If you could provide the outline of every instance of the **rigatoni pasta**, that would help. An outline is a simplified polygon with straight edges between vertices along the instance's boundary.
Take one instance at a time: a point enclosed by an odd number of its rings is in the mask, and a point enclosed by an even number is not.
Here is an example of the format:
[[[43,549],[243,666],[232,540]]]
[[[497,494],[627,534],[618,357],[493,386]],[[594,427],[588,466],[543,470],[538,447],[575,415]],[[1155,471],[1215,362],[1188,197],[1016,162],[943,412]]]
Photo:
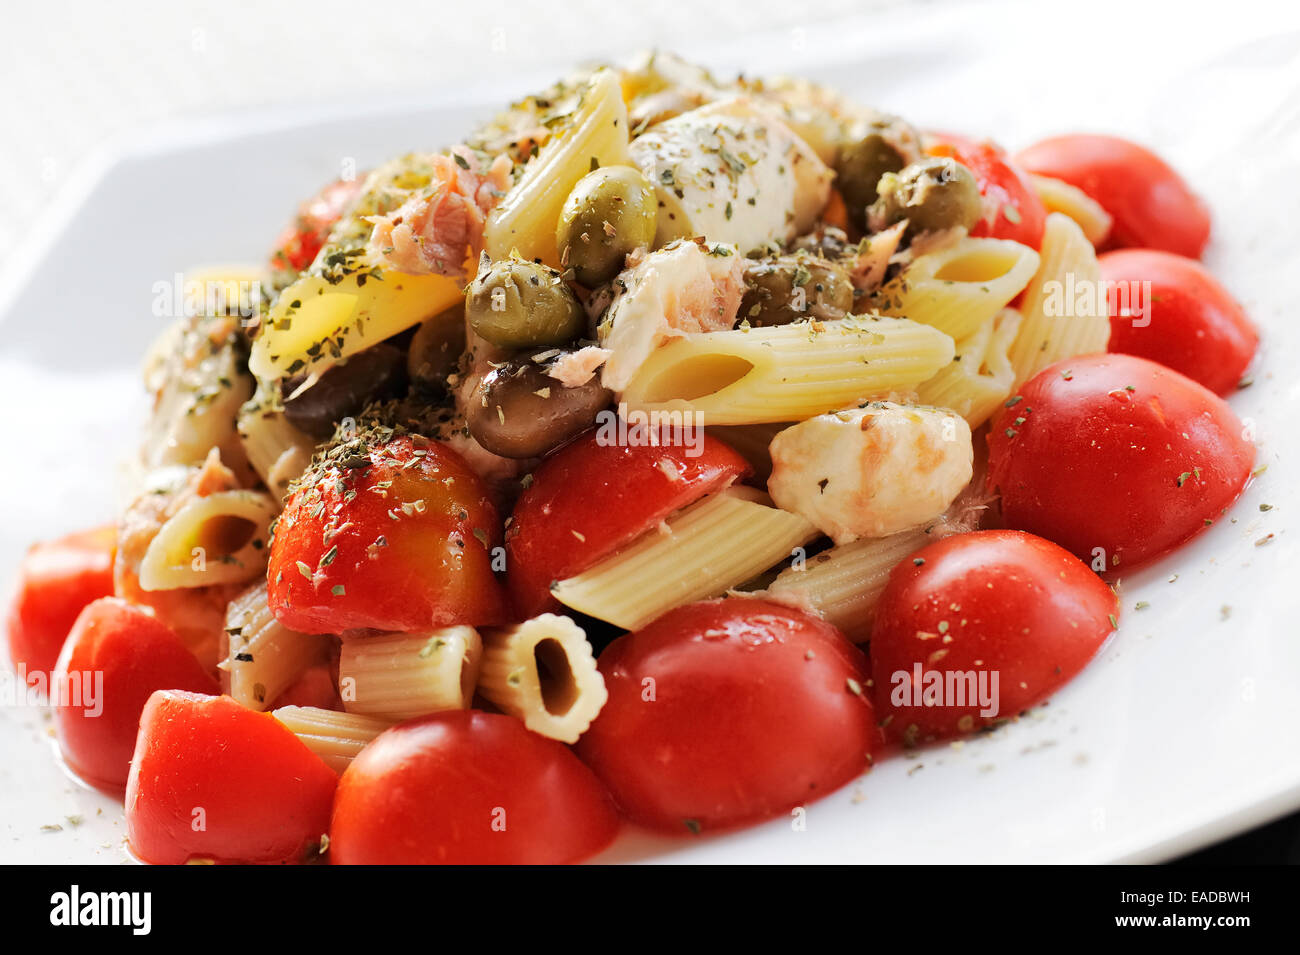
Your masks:
[[[766,597],[801,609],[811,610],[839,628],[852,640],[859,643],[869,640],[875,607],[894,567],[907,556],[931,542],[933,538],[923,529],[913,529],[882,538],[864,539],[833,547],[784,569],[762,594]]]
[[[244,706],[260,711],[273,701],[313,664],[325,658],[330,638],[319,635],[298,633],[285,627],[276,620],[268,605],[266,584],[264,580],[251,586],[230,603],[226,619],[226,631],[229,648],[225,659],[220,665],[224,690]]]
[[[270,714],[292,732],[312,751],[336,772],[342,774],[355,757],[376,737],[394,724],[386,719],[314,707],[293,705],[278,708]]]
[[[570,618],[553,614],[543,614],[511,627],[487,631],[484,636],[484,655],[478,691],[499,708],[523,720],[526,726],[538,734],[570,743],[576,742],[602,709],[608,695],[584,631]]]
[[[351,636],[344,640],[339,665],[340,691],[346,710],[351,713],[401,720],[449,709],[463,709],[469,707],[478,679],[482,656],[482,642],[477,631],[470,626],[453,626],[424,633]]]

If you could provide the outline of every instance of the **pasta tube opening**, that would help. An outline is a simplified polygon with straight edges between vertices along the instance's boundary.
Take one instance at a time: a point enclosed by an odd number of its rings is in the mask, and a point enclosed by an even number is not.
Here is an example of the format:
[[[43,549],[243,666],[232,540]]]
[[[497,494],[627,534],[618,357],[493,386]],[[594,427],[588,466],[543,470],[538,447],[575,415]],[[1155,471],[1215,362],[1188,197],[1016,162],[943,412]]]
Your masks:
[[[531,731],[568,743],[575,743],[603,707],[608,694],[584,631],[570,618],[553,614],[544,614],[512,627],[487,632],[484,636],[484,656],[478,689],[480,694],[502,710],[521,719]]]

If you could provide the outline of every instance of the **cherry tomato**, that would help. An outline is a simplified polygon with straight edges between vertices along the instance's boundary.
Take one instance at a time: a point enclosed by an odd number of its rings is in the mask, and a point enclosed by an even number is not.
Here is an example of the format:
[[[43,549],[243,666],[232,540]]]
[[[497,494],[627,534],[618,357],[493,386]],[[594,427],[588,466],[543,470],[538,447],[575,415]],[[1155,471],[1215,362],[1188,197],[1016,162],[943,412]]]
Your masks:
[[[912,744],[961,734],[1014,716],[1051,695],[1084,667],[1114,630],[1119,607],[1115,595],[1103,581],[1068,551],[1042,538],[1011,530],[988,530],[951,536],[928,545],[895,566],[878,604],[870,641],[874,698],[890,737]]]
[[[1035,249],[1041,246],[1046,219],[1046,209],[1029,179],[1005,158],[1001,150],[990,142],[972,143],[968,140],[960,143],[937,143],[928,149],[933,155],[949,156],[970,169],[977,181],[984,201],[985,217],[970,230],[971,235],[1013,240]]]
[[[1016,154],[1015,161],[1031,173],[1060,179],[1079,188],[1104,207],[1114,220],[1110,238],[1111,245],[1157,249],[1199,259],[1210,234],[1210,218],[1207,208],[1171,167],[1147,148],[1114,136],[1074,134],[1048,138]]]
[[[610,695],[606,705],[577,745],[578,755],[593,768],[630,819],[653,828],[677,834],[742,825],[779,815],[827,794],[864,771],[881,737],[868,699],[868,661],[835,627],[791,608],[757,599],[738,598],[697,603],[673,609],[642,629],[617,639],[601,654],[598,664]]]
[[[473,711],[447,711],[402,724],[379,735],[346,769],[340,781],[330,833],[331,861],[337,864],[559,864],[579,861],[605,848],[613,839],[620,823],[596,777],[561,743],[532,733],[514,717]]]
[[[81,610],[93,600],[114,594],[113,569],[116,547],[116,530],[111,525],[72,534],[54,541],[36,544],[28,550],[19,570],[16,594],[9,610],[7,625],[10,657],[16,670],[28,674],[28,685],[46,687],[63,645]]]
[[[492,551],[501,543],[501,522],[483,481],[456,452],[443,444],[404,435],[351,460],[331,464],[294,492],[277,524],[268,567],[269,606],[281,624],[304,633],[334,633],[353,628],[410,631],[460,624],[487,625],[506,623],[510,616],[506,597],[492,572]]]
[[[1241,492],[1251,472],[1255,451],[1241,422],[1223,400],[1190,379],[1145,359],[1127,355],[1107,354],[1068,359],[1045,369],[1023,386],[994,420],[989,435],[989,486],[1000,491],[1004,524],[1043,536],[1067,548],[1097,570],[1125,570],[1174,548],[1217,520]]]
[[[220,687],[168,626],[143,609],[116,598],[104,597],[89,604],[78,617],[58,661],[54,681],[54,721],[61,751],[68,766],[94,785],[119,790],[126,784],[142,710],[155,690],[185,690],[210,694],[218,693]]]
[[[281,692],[265,709],[271,711],[288,706],[312,707],[326,710],[343,711],[344,706],[338,690],[335,672],[336,665],[328,662],[320,662],[306,669],[295,682]]]
[[[235,863],[295,862],[310,857],[321,836],[327,833],[337,775],[272,715],[246,709],[229,697],[173,691],[155,691],[144,708],[125,798],[127,837],[136,855],[153,864],[181,864],[193,858]]]
[[[697,455],[694,447],[662,443],[658,446],[619,446],[603,443],[598,430],[579,437],[543,462],[516,504],[507,539],[507,576],[517,610],[526,618],[559,607],[550,594],[550,584],[586,570],[678,510],[748,474],[749,466],[737,452],[710,435],[704,435]]]
[[[1109,350],[1148,358],[1184,374],[1220,395],[1235,390],[1260,341],[1256,328],[1227,290],[1196,260],[1157,250],[1134,249],[1110,252],[1099,257],[1102,277],[1106,282],[1111,328]]]
[[[330,230],[360,192],[362,179],[338,181],[327,186],[315,197],[302,204],[293,222],[284,229],[278,238],[271,259],[272,269],[279,271],[301,272],[312,263],[328,236]]]
[[[974,150],[984,147],[991,149],[1000,157],[1005,155],[1005,149],[990,139],[981,139],[963,134],[945,130],[927,130],[922,135],[924,150],[927,154],[939,156],[951,155],[951,149]]]

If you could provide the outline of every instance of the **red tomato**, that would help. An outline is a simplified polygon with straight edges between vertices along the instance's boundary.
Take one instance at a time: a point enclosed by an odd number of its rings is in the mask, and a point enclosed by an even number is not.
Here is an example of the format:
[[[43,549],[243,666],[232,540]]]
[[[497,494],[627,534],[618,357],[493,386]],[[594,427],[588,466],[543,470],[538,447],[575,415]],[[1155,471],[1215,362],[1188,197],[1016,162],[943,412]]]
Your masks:
[[[72,769],[95,785],[120,790],[126,783],[142,710],[155,690],[186,690],[210,694],[219,693],[219,686],[170,628],[143,609],[116,598],[106,596],[88,605],[78,617],[60,656],[55,675],[54,720],[63,757]]]
[[[1236,388],[1258,347],[1259,333],[1238,303],[1198,261],[1158,250],[1135,249],[1107,253],[1099,257],[1102,277],[1106,280],[1111,324],[1110,351],[1138,355],[1175,369],[1222,396]],[[1143,286],[1149,281],[1149,296]]]
[[[1112,245],[1158,249],[1199,259],[1210,234],[1210,216],[1204,204],[1170,166],[1146,148],[1114,136],[1075,134],[1048,138],[1016,154],[1015,161],[1031,173],[1057,178],[1078,187],[1105,208],[1115,221],[1109,238]]]
[[[268,570],[270,606],[279,622],[303,633],[334,633],[353,628],[410,631],[460,624],[489,625],[505,623],[510,617],[507,599],[492,570],[492,550],[501,543],[501,522],[483,481],[455,451],[439,443],[410,436],[397,438],[356,460],[332,464],[293,494],[276,526]]]
[[[1114,629],[1119,604],[1111,589],[1072,554],[1050,542],[1016,530],[989,530],[951,536],[928,545],[895,567],[877,607],[871,638],[872,684],[877,709],[886,715],[887,734],[911,744],[957,735],[1012,717],[1049,696],[1084,667]]]
[[[330,230],[360,192],[362,179],[338,181],[327,186],[315,197],[301,206],[293,222],[284,229],[277,240],[271,259],[272,269],[300,272],[311,264],[328,236]]]
[[[669,445],[632,447],[603,443],[598,430],[579,437],[546,460],[534,474],[532,484],[519,496],[507,536],[508,580],[518,612],[527,618],[559,606],[550,595],[550,584],[585,571],[678,510],[748,474],[751,468],[739,454],[714,437],[705,434],[697,456],[691,447]]]
[[[731,827],[779,815],[829,793],[865,770],[880,739],[868,694],[868,660],[835,627],[788,607],[756,599],[734,598],[676,607],[639,631],[618,638],[601,654],[598,664],[609,691],[608,703],[577,745],[577,754],[595,770],[626,814],[638,823],[675,834]]]
[[[58,540],[37,544],[29,549],[19,570],[17,591],[9,611],[7,625],[10,657],[16,670],[30,674],[29,685],[47,686],[61,649],[78,614],[91,601],[114,594],[113,567],[116,549],[116,530],[111,525],[72,534]]]
[[[297,680],[279,694],[265,709],[271,711],[288,706],[300,706],[339,711],[344,711],[344,706],[338,690],[334,669],[335,665],[328,662],[322,662],[313,665],[303,672]]]
[[[1031,182],[1021,171],[1005,159],[1000,148],[989,142],[975,144],[967,141],[957,144],[937,144],[928,150],[935,155],[950,156],[971,170],[977,181],[984,201],[985,217],[970,230],[971,235],[1013,240],[1038,250],[1041,245],[1046,219],[1046,210]]]
[[[331,862],[338,864],[556,864],[576,862],[605,848],[613,839],[620,823],[597,779],[562,743],[531,733],[514,717],[473,711],[447,711],[400,725],[381,734],[350,764],[340,780],[330,834]]]
[[[950,155],[953,148],[965,150],[975,150],[985,146],[991,149],[999,156],[1005,156],[1005,149],[990,139],[979,139],[964,134],[941,130],[928,130],[921,135],[925,152],[931,155],[942,156]]]
[[[144,708],[125,799],[127,835],[135,854],[153,864],[181,864],[192,858],[239,863],[272,863],[302,861],[328,829],[337,775],[272,715],[247,710],[229,697],[170,691],[155,691]]]
[[[1255,450],[1238,418],[1223,400],[1179,373],[1138,357],[1110,354],[1068,359],[1046,369],[1026,383],[994,420],[989,435],[989,486],[1000,490],[1004,524],[1054,540],[1099,570],[1126,569],[1171,550],[1217,519],[1241,492],[1251,472]]]

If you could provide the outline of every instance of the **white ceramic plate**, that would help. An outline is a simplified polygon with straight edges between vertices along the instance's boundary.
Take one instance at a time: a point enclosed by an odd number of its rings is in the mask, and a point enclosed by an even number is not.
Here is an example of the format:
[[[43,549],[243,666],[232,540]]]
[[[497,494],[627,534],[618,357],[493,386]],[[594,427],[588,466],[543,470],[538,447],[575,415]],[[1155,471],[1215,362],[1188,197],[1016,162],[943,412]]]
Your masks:
[[[1300,554],[1297,549],[1300,479],[1296,453],[1300,352],[1292,292],[1300,247],[1292,182],[1300,157],[1300,100],[1287,75],[1296,68],[1296,14],[1225,18],[1202,40],[1191,22],[1145,22],[1114,4],[1060,28],[1045,29],[1035,6],[1007,3],[919,18],[902,12],[747,40],[725,50],[680,48],[723,71],[802,72],[929,126],[991,134],[1012,148],[1065,129],[1111,131],[1150,143],[1181,169],[1212,206],[1217,226],[1206,260],[1261,324],[1265,337],[1254,386],[1233,397],[1233,406],[1255,429],[1263,473],[1227,518],[1169,559],[1124,580],[1122,629],[1092,665],[1043,709],[986,737],[885,762],[860,781],[810,807],[803,832],[782,821],[723,837],[671,840],[628,834],[601,859],[673,861],[1155,861],[1187,851],[1300,806]],[[537,77],[514,77],[449,104],[393,107],[358,115],[240,117],[166,132],[93,162],[0,280],[0,402],[5,422],[0,497],[5,502],[0,578],[8,582],[26,543],[106,519],[113,509],[115,464],[133,449],[146,409],[135,368],[163,320],[152,314],[153,284],[196,264],[259,259],[298,199],[333,177],[347,158],[363,168],[393,153],[452,142],[495,104],[541,85]],[[72,782],[55,764],[44,710],[0,707],[0,862],[123,862],[121,806]]]

